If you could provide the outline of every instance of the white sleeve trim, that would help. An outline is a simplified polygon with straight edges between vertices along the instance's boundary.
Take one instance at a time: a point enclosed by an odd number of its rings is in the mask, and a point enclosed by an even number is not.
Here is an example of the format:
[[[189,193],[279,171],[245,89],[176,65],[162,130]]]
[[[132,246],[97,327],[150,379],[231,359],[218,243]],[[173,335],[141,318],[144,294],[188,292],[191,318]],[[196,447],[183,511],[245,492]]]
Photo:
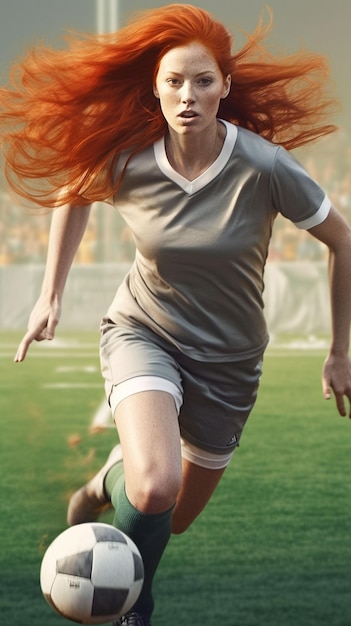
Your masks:
[[[326,194],[321,205],[316,213],[312,216],[304,220],[294,223],[300,229],[309,229],[322,223],[327,217],[330,211],[332,204],[330,200]]]

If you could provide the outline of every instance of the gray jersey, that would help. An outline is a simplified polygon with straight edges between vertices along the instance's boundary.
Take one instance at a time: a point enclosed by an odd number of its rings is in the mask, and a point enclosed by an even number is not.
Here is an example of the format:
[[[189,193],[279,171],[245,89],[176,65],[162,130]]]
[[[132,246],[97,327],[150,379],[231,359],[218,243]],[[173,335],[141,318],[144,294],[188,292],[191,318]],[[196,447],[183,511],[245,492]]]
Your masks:
[[[207,171],[191,182],[176,172],[167,161],[163,139],[132,158],[127,166],[123,182],[113,201],[133,233],[137,250],[135,262],[118,291],[107,314],[116,323],[144,325],[195,360],[232,361],[254,357],[262,352],[267,345],[268,337],[263,311],[264,268],[274,219],[279,212],[302,228],[310,228],[322,222],[329,212],[330,202],[323,191],[290,153],[255,134],[225,122],[227,135],[220,155]],[[121,158],[119,168],[125,164]]]

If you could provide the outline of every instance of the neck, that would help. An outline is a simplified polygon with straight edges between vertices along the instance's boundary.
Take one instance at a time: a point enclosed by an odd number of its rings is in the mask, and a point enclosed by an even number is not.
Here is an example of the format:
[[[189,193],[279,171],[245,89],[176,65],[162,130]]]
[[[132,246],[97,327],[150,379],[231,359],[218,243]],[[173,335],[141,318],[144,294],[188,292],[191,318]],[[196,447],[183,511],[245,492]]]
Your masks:
[[[205,135],[202,134],[196,137],[192,136],[180,136],[171,132],[166,136],[165,143],[166,152],[168,160],[174,170],[190,181],[196,178],[209,168],[218,157],[222,149],[226,133],[225,125],[217,121],[213,128],[207,131]]]

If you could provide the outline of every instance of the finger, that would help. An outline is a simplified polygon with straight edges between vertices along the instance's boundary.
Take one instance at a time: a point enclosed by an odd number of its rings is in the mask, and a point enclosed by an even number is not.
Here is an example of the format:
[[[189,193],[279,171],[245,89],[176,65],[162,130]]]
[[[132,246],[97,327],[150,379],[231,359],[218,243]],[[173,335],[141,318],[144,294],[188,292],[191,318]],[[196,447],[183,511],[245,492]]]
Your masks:
[[[346,393],[346,394],[348,401],[348,416],[351,420],[351,392]],[[347,407],[346,409],[345,414],[347,414]]]
[[[21,362],[25,359],[28,349],[34,338],[32,334],[32,333],[27,332],[23,339],[22,340],[19,345],[16,353],[14,359],[15,362]]]
[[[330,387],[325,387],[327,388],[323,389],[323,393],[324,397],[326,400],[330,400],[331,398],[331,391]]]
[[[52,339],[51,335],[48,337],[45,329],[38,334],[37,332],[32,332],[28,331],[23,338],[17,350],[14,360],[16,362],[20,362],[24,360],[28,351],[29,347],[33,341],[42,341],[46,339]]]
[[[52,340],[54,337],[56,328],[58,323],[58,319],[56,316],[52,316],[50,315],[47,322],[47,325],[45,329],[45,333],[42,334],[46,334],[44,338],[48,340]]]
[[[346,416],[346,411],[345,407],[344,396],[341,394],[336,394],[335,392],[335,398],[338,411],[341,416],[344,417]]]
[[[323,378],[322,381],[323,395],[326,400],[328,400],[330,399],[332,394],[331,392],[331,388],[329,380],[326,379],[328,378]]]

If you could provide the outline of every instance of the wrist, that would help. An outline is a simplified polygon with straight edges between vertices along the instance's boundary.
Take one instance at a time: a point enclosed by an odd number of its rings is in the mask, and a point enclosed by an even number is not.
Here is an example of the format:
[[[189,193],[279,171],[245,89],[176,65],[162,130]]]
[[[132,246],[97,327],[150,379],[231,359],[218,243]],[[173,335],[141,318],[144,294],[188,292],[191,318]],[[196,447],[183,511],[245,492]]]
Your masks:
[[[349,353],[349,344],[345,345],[347,346],[331,345],[330,350],[329,352],[330,356],[342,358],[347,357]]]
[[[47,288],[43,288],[41,291],[40,298],[51,304],[60,304],[62,299],[62,293],[57,289]]]

